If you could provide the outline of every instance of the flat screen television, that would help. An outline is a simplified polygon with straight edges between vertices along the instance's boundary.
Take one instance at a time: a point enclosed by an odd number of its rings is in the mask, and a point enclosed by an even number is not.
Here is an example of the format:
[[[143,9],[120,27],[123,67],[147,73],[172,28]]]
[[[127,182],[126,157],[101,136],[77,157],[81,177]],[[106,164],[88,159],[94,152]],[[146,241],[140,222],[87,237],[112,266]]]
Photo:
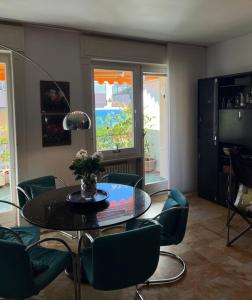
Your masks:
[[[220,142],[233,144],[242,145],[252,149],[252,109],[223,109],[219,111],[219,140]]]

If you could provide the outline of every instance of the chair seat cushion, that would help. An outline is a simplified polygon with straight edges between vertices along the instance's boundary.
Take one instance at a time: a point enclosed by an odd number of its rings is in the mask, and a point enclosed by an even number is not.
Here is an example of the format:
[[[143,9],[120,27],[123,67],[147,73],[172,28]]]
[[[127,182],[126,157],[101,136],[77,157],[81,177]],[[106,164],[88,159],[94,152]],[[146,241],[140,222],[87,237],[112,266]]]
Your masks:
[[[67,266],[71,264],[72,260],[71,261],[71,256],[68,252],[57,250],[42,247],[38,246],[30,250],[29,253],[31,261],[34,262],[34,261],[39,262],[40,266],[48,266],[48,268],[44,268],[44,270],[38,273],[34,280],[36,289],[38,292],[46,286],[58,276]]]
[[[31,244],[39,240],[40,236],[40,231],[39,227],[30,225],[32,226],[28,226],[12,227],[11,229],[18,233],[21,238],[23,242],[26,246]],[[17,242],[17,240],[14,235],[7,231],[5,231],[4,234],[3,239],[14,242]]]
[[[240,183],[238,193],[234,204],[238,209],[242,213],[248,217],[252,217],[252,188],[246,187],[245,185],[241,184]]]
[[[36,260],[31,260],[31,266],[33,275],[36,276],[48,269],[49,267],[48,265]]]

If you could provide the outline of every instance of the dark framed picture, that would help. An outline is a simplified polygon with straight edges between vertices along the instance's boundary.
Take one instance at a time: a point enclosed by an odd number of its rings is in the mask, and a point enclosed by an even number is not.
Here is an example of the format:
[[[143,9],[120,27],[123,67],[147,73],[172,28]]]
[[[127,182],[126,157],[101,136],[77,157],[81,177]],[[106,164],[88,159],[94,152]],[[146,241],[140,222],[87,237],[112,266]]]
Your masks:
[[[64,94],[69,103],[70,105],[70,86],[69,82],[57,82],[57,83],[62,91],[59,90],[53,81],[40,81],[40,87],[41,109],[41,113],[66,113],[70,111],[70,110],[66,101],[64,97]]]
[[[40,117],[42,117],[42,143],[43,147],[53,146],[70,145],[71,143],[71,131],[65,130],[63,128],[63,120],[65,116],[65,114],[44,114]]]

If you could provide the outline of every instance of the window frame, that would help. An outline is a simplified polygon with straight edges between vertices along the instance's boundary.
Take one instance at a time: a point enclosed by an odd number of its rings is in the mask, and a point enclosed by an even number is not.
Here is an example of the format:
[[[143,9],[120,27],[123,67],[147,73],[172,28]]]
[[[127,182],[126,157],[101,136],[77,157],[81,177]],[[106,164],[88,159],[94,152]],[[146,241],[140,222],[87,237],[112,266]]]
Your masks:
[[[95,107],[95,102],[94,79],[94,70],[96,69],[128,71],[132,71],[133,77],[133,116],[134,124],[133,122],[134,138],[134,147],[130,148],[123,148],[118,152],[114,150],[106,150],[102,151],[105,159],[108,160],[119,158],[132,157],[141,157],[141,144],[142,126],[143,128],[142,119],[142,110],[141,91],[141,78],[140,74],[141,74],[139,65],[118,63],[110,62],[101,62],[96,61],[92,62],[91,69],[91,80],[92,102],[92,114],[93,128],[92,132],[93,140],[93,147],[96,152],[96,130]]]
[[[17,155],[16,138],[15,105],[14,101],[13,78],[13,62],[11,54],[3,51],[2,53],[0,50],[0,62],[4,63],[6,64],[7,100],[8,124],[9,143],[10,157],[11,157],[10,164],[10,184],[11,202],[16,204],[17,194],[16,188],[17,178],[16,170],[17,162]],[[10,205],[10,210],[0,213],[1,221],[1,225],[6,226],[16,226],[18,219],[18,213],[16,208]]]

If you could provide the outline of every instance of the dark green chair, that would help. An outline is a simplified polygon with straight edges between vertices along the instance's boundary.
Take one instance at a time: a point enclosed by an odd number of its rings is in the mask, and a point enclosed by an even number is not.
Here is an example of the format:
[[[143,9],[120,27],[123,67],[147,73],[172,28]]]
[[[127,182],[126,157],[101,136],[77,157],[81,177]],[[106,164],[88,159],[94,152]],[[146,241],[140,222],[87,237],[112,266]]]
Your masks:
[[[56,189],[56,180],[58,180],[63,186],[67,186],[63,180],[58,177],[57,177],[50,175],[49,176],[45,176],[25,181],[19,183],[17,187],[18,193],[19,204],[21,208],[25,205],[26,202],[32,200],[39,195],[48,191]],[[61,231],[61,233],[69,238],[70,238],[74,239],[78,237],[78,233],[76,233],[76,235],[69,234],[71,233]]]
[[[51,190],[56,189],[56,177],[54,176],[44,176],[42,177],[41,177],[25,181],[19,183],[17,187],[18,190],[18,194],[19,204],[21,208],[24,206],[27,201],[31,200],[37,196],[38,196],[43,193]]]
[[[142,188],[142,180],[143,178],[139,175],[135,174],[123,173],[111,173],[106,175],[102,178],[104,179],[106,178],[108,183],[114,183],[128,185],[133,187]]]
[[[176,245],[182,242],[185,234],[187,223],[189,207],[189,204],[187,199],[182,193],[175,189],[170,190],[164,190],[153,193],[151,196],[153,196],[160,193],[169,191],[170,192],[167,199],[164,204],[163,208],[160,214],[159,214],[152,219],[137,219],[127,222],[126,229],[127,231],[132,230],[137,228],[141,228],[149,224],[150,220],[156,220],[160,223],[162,227],[160,237],[160,246],[165,246]],[[159,279],[155,280],[147,280],[145,284],[154,284],[171,283],[177,281],[183,277],[186,271],[186,267],[185,263],[182,258],[170,252],[166,251],[160,251],[160,255],[165,255],[178,260],[182,267],[182,269],[177,275],[170,278]]]
[[[38,241],[34,244],[28,247],[20,243],[3,240],[0,239],[0,264],[1,268],[0,277],[0,297],[10,299],[24,299],[36,295],[59,275],[68,265],[73,264],[74,268],[74,279],[75,299],[78,299],[78,297],[76,263],[76,259],[74,254],[68,245],[63,240],[51,238],[49,238]],[[45,248],[38,246],[41,242],[56,241],[62,243],[67,249],[67,251],[62,251]]]
[[[0,225],[0,239],[2,239],[15,242],[16,241],[17,241],[15,237],[15,232],[20,237],[23,244],[27,246],[39,240],[40,238],[40,231],[39,227],[31,225],[7,228]],[[22,208],[15,204],[8,201],[2,200],[0,200],[0,206],[2,202],[3,203],[8,204],[17,208],[20,210]]]
[[[93,239],[87,234],[82,237],[79,242],[79,251],[81,262],[82,271],[91,285],[96,289],[101,290],[114,290],[121,289],[136,285],[136,291],[138,296],[143,300],[143,297],[139,290],[137,285],[145,282],[155,271],[158,264],[159,258],[160,231],[161,226],[156,222],[143,228],[125,232],[103,236]],[[91,242],[91,247],[81,251],[81,246],[84,236],[88,236]]]

